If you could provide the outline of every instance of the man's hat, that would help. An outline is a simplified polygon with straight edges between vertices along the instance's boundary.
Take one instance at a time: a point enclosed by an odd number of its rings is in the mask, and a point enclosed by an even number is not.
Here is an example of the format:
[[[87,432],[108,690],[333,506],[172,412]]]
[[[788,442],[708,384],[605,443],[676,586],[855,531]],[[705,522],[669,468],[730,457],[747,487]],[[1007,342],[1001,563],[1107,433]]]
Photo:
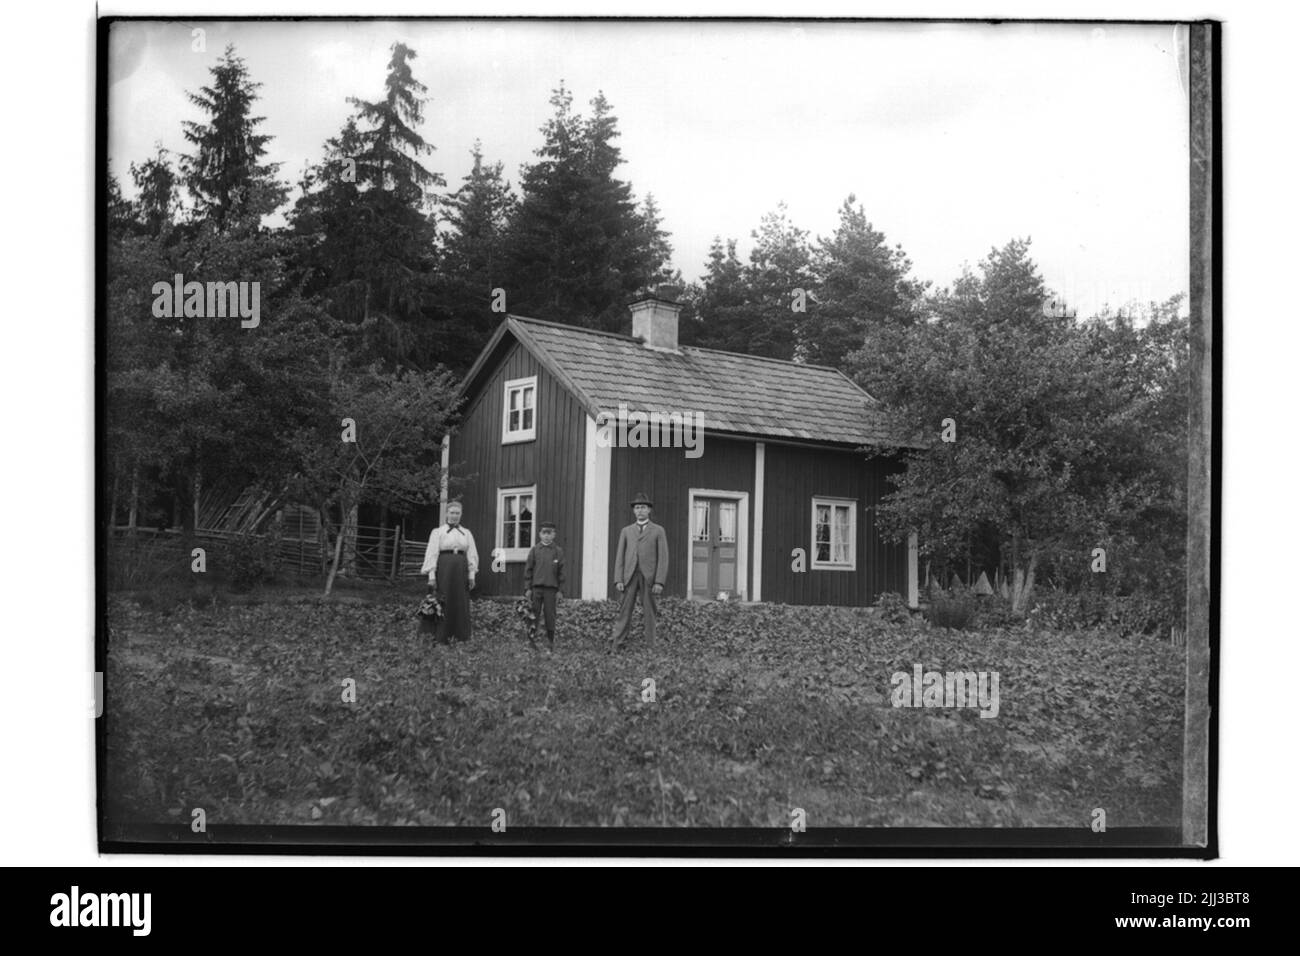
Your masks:
[[[639,492],[631,502],[632,506],[643,504],[653,507],[653,501],[643,492]]]
[[[539,530],[556,530],[556,523],[552,521],[542,521],[539,526]]]

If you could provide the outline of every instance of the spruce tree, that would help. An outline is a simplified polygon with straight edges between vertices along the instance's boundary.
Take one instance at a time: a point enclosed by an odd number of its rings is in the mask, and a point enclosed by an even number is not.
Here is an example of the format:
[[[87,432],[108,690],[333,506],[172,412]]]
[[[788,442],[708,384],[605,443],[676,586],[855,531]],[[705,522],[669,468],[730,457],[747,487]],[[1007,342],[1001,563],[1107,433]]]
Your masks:
[[[347,100],[356,108],[358,118],[371,126],[358,134],[359,150],[355,157],[357,165],[357,178],[366,185],[390,192],[403,202],[418,207],[426,202],[426,188],[446,186],[443,177],[425,168],[418,157],[435,152],[435,147],[426,141],[415,128],[422,122],[427,87],[414,78],[410,61],[416,57],[415,51],[400,42],[392,44],[384,98],[374,102],[351,96]]]
[[[415,79],[409,66],[416,53],[402,43],[393,45],[383,98],[374,102],[351,96],[348,101],[357,109],[337,135],[326,142],[324,159],[305,176],[307,188],[291,215],[294,231],[303,244],[296,264],[309,292],[320,297],[333,317],[355,327],[355,362],[379,361],[390,367],[432,368],[443,358],[447,325],[436,303],[432,279],[437,251],[433,188],[444,185],[443,177],[425,168],[418,158],[435,150],[414,127],[422,121],[426,87]]]
[[[196,150],[184,158],[182,168],[186,185],[194,203],[194,217],[201,221],[211,221],[219,230],[247,218],[255,224],[274,211],[286,200],[286,188],[275,178],[279,165],[262,162],[270,136],[256,131],[265,118],[251,115],[260,84],[252,81],[243,61],[230,44],[217,64],[211,68],[212,82],[197,93],[188,93],[189,100],[205,112],[205,122],[186,121],[183,125],[184,137]]]
[[[466,370],[504,316],[501,311],[494,311],[495,289],[507,290],[509,273],[505,257],[505,233],[515,202],[510,184],[504,179],[502,162],[491,164],[484,161],[481,143],[476,141],[471,151],[473,167],[460,186],[447,200],[447,221],[451,228],[444,241],[438,280],[439,298],[449,318],[447,343],[451,350],[446,363],[451,367]]]
[[[747,352],[743,329],[744,313],[748,299],[744,283],[744,268],[736,253],[737,239],[728,239],[725,244],[716,235],[712,242],[705,273],[698,299],[695,303],[695,317],[689,337],[691,344],[727,351]]]
[[[638,209],[630,184],[615,175],[623,161],[616,139],[619,135],[616,116],[602,93],[591,101],[592,114],[585,118],[574,114],[571,94],[562,83],[549,100],[555,111],[542,128],[544,143],[536,152],[537,161],[524,169],[521,178],[522,197],[509,232],[512,283],[509,290],[511,311],[596,328],[627,331],[627,300],[661,276],[666,262],[667,242],[654,207]]]

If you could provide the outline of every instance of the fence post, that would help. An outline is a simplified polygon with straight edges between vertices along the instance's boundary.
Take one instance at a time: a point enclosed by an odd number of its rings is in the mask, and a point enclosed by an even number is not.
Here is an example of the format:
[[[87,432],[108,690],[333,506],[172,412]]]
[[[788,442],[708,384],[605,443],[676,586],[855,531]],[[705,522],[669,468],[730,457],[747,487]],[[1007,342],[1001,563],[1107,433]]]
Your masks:
[[[393,540],[392,571],[390,577],[395,580],[399,576],[399,572],[401,567],[402,535],[402,527],[400,524],[394,527]]]

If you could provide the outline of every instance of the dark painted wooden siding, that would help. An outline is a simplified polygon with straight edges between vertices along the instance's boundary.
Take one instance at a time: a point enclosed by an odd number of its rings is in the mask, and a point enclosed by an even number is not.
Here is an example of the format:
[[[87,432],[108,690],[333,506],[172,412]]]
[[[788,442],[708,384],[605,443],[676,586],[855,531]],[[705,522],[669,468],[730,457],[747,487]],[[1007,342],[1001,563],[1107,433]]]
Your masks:
[[[701,488],[749,493],[749,541],[746,547],[752,548],[753,513],[754,443],[714,437],[705,433],[701,457],[691,459],[679,448],[611,448],[609,542],[607,577],[610,597],[616,596],[613,586],[613,563],[622,527],[634,521],[629,501],[642,490],[656,502],[651,519],[665,528],[670,551],[669,573],[665,587],[666,594],[685,598],[687,592],[687,563],[689,559],[689,489]]]
[[[877,534],[874,507],[892,487],[884,480],[890,466],[879,459],[867,460],[861,453],[801,448],[770,443],[766,445],[762,600],[771,602],[797,604],[868,605],[883,591],[894,591],[906,596],[906,543],[891,544]],[[856,570],[812,570],[812,498],[822,496],[857,499],[856,539]],[[808,569],[798,574],[791,569],[793,548],[805,549]]]
[[[453,479],[464,479],[460,492],[464,507],[464,524],[473,532],[480,553],[479,594],[521,594],[523,589],[523,562],[509,562],[504,573],[491,572],[491,552],[495,544],[497,493],[503,487],[536,485],[535,518],[557,522],[557,541],[566,556],[566,594],[577,597],[581,594],[582,566],[582,514],[586,429],[586,413],[576,399],[547,372],[530,352],[515,343],[505,354],[498,367],[466,409],[461,425],[451,438],[449,463]],[[502,445],[502,418],[505,381],[537,375],[537,440]]]

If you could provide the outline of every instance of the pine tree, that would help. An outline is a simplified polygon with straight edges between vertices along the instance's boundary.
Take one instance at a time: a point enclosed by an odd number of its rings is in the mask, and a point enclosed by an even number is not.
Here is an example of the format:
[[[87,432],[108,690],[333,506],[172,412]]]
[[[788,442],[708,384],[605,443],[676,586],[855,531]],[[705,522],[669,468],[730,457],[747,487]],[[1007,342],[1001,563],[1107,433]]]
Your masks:
[[[751,234],[755,241],[744,275],[747,300],[744,318],[733,325],[747,343],[746,351],[752,354],[789,360],[798,357],[796,328],[805,321],[809,310],[816,307],[809,293],[811,288],[810,253],[806,232],[789,222],[785,203],[780,203],[775,211],[764,215],[760,228]]]
[[[839,224],[832,237],[819,239],[812,258],[816,307],[810,310],[798,330],[800,349],[810,363],[841,366],[846,355],[862,346],[865,327],[882,322],[910,322],[917,303],[927,284],[908,278],[912,263],[900,247],[888,247],[885,235],[873,227],[851,193],[839,209]]]
[[[208,115],[205,122],[185,121],[184,138],[195,147],[195,153],[185,156],[182,166],[186,186],[194,202],[194,214],[197,219],[212,221],[219,230],[245,218],[257,223],[262,217],[275,211],[286,199],[286,189],[276,178],[278,164],[262,163],[271,136],[255,132],[265,118],[252,116],[251,111],[261,84],[251,81],[244,63],[231,44],[211,71],[212,84],[187,97]]]

